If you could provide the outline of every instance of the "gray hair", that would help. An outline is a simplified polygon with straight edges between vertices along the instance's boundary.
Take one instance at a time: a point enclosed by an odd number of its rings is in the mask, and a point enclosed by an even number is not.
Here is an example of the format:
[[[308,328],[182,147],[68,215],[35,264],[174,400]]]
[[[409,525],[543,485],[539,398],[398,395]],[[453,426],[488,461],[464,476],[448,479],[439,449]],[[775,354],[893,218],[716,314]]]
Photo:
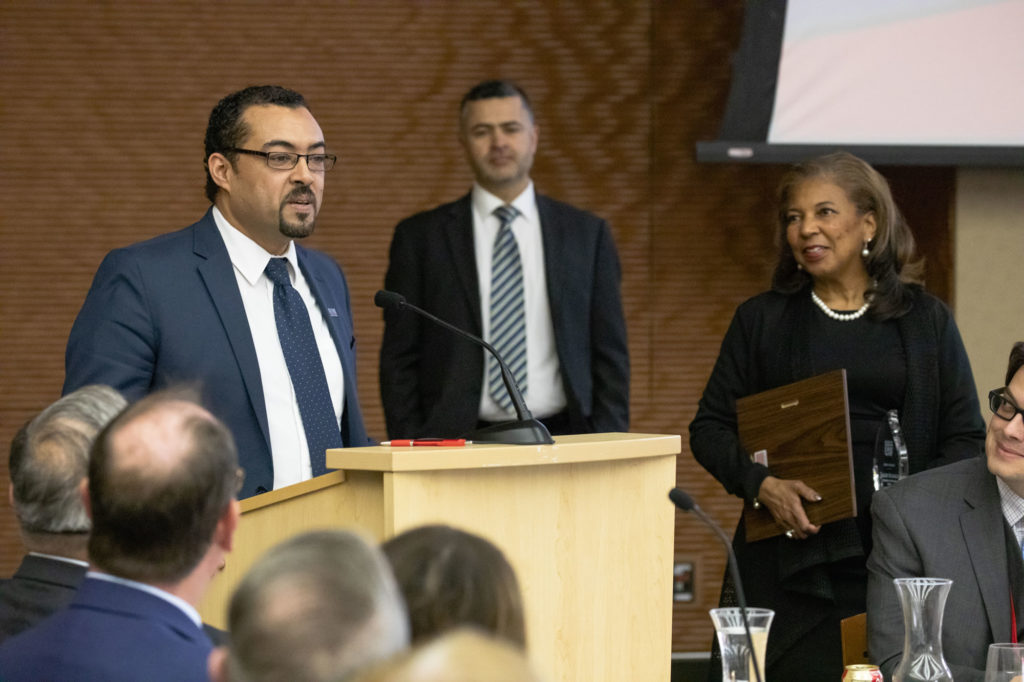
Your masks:
[[[14,499],[14,509],[23,531],[30,533],[88,533],[91,525],[79,492],[79,485],[87,473],[90,449],[97,435],[128,403],[115,389],[101,385],[89,385],[68,394],[45,409],[18,432],[11,444],[9,467]]]
[[[235,682],[259,682],[284,679],[317,682],[338,681],[358,669],[383,660],[406,648],[410,640],[407,614],[395,580],[381,551],[356,533],[344,530],[325,530],[301,534],[274,547],[256,562],[235,591],[229,609],[230,652],[228,662],[228,677]]]

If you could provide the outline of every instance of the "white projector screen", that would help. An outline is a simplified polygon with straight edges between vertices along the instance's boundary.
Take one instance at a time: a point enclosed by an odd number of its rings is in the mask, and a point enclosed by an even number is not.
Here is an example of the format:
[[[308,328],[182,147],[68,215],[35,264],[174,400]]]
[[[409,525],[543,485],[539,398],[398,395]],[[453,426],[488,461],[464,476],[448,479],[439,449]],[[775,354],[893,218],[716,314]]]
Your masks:
[[[742,43],[736,57],[729,103],[718,141],[698,144],[698,159],[711,161],[790,161],[837,148],[845,148],[874,162],[923,165],[1024,165],[1024,0],[751,0],[748,4]]]

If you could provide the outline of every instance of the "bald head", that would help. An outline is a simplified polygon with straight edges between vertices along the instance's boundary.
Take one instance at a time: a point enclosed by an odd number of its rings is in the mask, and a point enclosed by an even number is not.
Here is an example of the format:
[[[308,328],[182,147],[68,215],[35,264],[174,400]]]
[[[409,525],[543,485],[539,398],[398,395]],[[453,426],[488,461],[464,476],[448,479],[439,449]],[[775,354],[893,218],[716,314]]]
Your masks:
[[[103,571],[142,582],[167,584],[181,579],[194,568],[210,546],[217,523],[234,498],[237,488],[238,464],[234,443],[229,431],[207,411],[181,394],[154,394],[133,405],[109,425],[96,440],[90,462],[88,491],[94,530],[89,543],[89,558]]]

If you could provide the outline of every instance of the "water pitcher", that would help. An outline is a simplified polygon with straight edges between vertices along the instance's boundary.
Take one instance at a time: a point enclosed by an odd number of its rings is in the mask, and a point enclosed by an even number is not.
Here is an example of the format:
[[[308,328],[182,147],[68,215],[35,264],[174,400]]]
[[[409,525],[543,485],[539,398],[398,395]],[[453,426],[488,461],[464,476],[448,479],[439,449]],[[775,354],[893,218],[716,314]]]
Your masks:
[[[944,607],[952,581],[947,579],[920,577],[920,578],[895,578],[894,583],[900,599],[905,625],[905,635],[902,661],[893,673],[893,682],[953,682],[952,674],[943,656],[941,638]]]

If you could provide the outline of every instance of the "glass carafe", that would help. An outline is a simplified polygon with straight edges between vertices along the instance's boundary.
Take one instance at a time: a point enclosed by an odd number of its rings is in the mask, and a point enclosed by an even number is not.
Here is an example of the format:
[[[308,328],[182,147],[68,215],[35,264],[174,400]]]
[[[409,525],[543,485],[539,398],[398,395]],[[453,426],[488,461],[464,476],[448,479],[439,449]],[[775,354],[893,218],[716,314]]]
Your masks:
[[[893,676],[894,682],[954,682],[951,672],[943,656],[941,636],[944,608],[952,581],[947,579],[922,577],[893,579],[900,599],[904,619],[905,631],[903,657]]]

